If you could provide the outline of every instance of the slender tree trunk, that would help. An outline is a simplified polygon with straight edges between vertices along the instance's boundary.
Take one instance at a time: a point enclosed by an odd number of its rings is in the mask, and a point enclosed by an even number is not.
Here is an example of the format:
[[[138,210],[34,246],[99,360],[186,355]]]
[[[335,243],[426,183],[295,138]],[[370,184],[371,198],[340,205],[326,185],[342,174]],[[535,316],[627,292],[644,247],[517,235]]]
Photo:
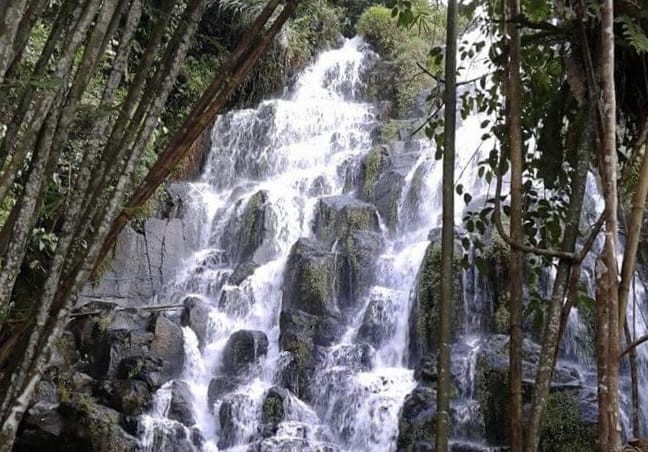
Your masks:
[[[597,444],[599,452],[606,452],[611,450],[609,440],[611,427],[607,409],[609,403],[608,378],[609,330],[609,325],[608,321],[609,317],[607,298],[609,291],[607,275],[608,271],[602,254],[596,261],[596,324],[597,376],[598,398],[598,407]]]
[[[600,2],[601,18],[601,50],[600,73],[603,109],[602,126],[603,133],[601,144],[599,164],[603,183],[603,192],[606,207],[605,244],[602,257],[604,261],[606,273],[601,277],[606,279],[604,299],[596,301],[607,303],[609,345],[607,361],[607,404],[600,404],[598,409],[604,409],[607,413],[609,425],[609,439],[606,451],[616,451],[620,449],[620,426],[618,417],[619,401],[618,383],[620,332],[619,294],[616,243],[618,228],[618,208],[616,130],[616,105],[614,67],[615,63],[614,48],[614,19],[613,0],[604,0]]]
[[[628,360],[630,369],[631,387],[631,404],[632,408],[631,417],[632,435],[636,438],[640,438],[640,406],[641,402],[640,397],[638,376],[637,359],[636,351],[633,347],[629,352]],[[624,325],[624,331],[626,347],[630,346],[632,343],[632,338],[627,320]]]
[[[540,356],[537,368],[525,443],[525,452],[538,452],[542,421],[549,393],[555,361],[555,351],[558,344],[563,303],[568,292],[569,278],[573,264],[570,259],[560,259],[549,305],[546,310]],[[561,249],[570,253],[574,251],[579,231],[579,226],[589,167],[590,158],[593,145],[593,128],[595,124],[595,117],[590,104],[586,104],[582,108],[581,130],[577,152],[577,163],[573,173],[571,184],[571,195],[567,213],[565,229]]]
[[[638,183],[632,201],[631,211],[627,222],[626,235],[626,240],[621,272],[621,279],[619,287],[619,325],[623,326],[625,322],[626,313],[630,287],[634,278],[637,255],[643,223],[643,219],[648,192],[648,150],[644,144],[644,152],[641,166],[638,178]]]
[[[110,37],[121,17],[126,0],[105,0],[102,8],[99,13],[85,50],[75,78],[72,84],[68,98],[56,127],[56,132],[47,146],[55,151],[48,164],[46,174],[50,173],[54,170],[76,112],[76,108],[101,56],[104,52]],[[22,368],[16,373],[12,386],[5,396],[0,413],[3,413],[6,408],[5,404],[10,402],[14,393],[20,389],[25,382],[28,366],[36,352],[36,347],[44,330],[62,267],[73,236],[74,226],[80,213],[74,210],[77,203],[73,202],[70,212],[63,222],[63,227],[42,293],[36,318],[36,325],[31,334],[24,352]],[[85,160],[80,169],[78,180],[83,181],[91,169],[87,167],[91,162],[87,160],[93,151],[89,151],[85,156]],[[37,221],[38,213],[35,209],[29,224],[33,224]],[[38,198],[43,199],[44,192]],[[85,191],[75,191],[80,194]],[[41,191],[46,188],[42,186]]]
[[[13,60],[15,39],[27,7],[27,0],[9,0],[0,21],[0,84],[4,83],[4,77],[9,67]]]
[[[450,401],[450,364],[451,342],[451,314],[453,301],[454,259],[454,200],[455,184],[454,180],[456,120],[456,105],[457,101],[456,84],[457,63],[456,59],[457,49],[457,0],[449,0],[447,11],[447,27],[445,65],[445,96],[443,167],[443,192],[441,270],[441,298],[439,306],[438,362],[437,367],[438,378],[437,382],[436,451],[443,452],[448,450],[448,441],[450,425],[449,405]]]
[[[523,208],[522,193],[523,147],[521,125],[521,94],[520,61],[520,32],[516,22],[521,13],[519,0],[508,0],[508,12],[509,60],[507,88],[509,145],[511,165],[511,208],[510,231],[511,239],[518,243],[523,243]],[[510,401],[510,428],[511,452],[522,452],[523,445],[522,424],[522,343],[523,339],[522,328],[523,264],[523,255],[521,251],[512,247],[510,254],[510,306],[510,335],[509,358],[510,363],[509,378],[511,400]]]

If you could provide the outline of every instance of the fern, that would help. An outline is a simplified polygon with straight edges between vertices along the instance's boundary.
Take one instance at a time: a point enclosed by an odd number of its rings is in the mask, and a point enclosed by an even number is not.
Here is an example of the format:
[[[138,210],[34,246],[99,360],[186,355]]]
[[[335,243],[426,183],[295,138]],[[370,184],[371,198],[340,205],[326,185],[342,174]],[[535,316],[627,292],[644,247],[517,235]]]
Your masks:
[[[230,13],[240,14],[244,21],[247,22],[254,18],[262,9],[266,5],[266,0],[213,0],[211,4],[221,9]]]
[[[623,31],[623,36],[632,47],[639,53],[648,52],[648,37],[642,28],[629,17],[625,15],[621,15],[616,18],[616,22],[622,25],[621,26]]]

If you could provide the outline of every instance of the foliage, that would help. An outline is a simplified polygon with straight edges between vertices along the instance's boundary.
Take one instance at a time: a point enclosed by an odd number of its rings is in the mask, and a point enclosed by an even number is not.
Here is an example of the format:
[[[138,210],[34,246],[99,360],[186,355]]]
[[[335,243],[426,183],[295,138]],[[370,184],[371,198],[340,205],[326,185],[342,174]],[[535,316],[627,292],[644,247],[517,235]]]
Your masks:
[[[369,95],[395,102],[393,113],[395,117],[404,117],[415,103],[418,96],[437,83],[418,66],[420,65],[429,72],[437,72],[438,63],[430,57],[430,47],[443,39],[445,27],[444,8],[430,6],[427,2],[421,1],[411,6],[415,12],[416,22],[404,25],[394,18],[394,11],[384,6],[371,6],[360,17],[356,26],[357,33],[368,41],[382,57],[374,80],[370,82]]]

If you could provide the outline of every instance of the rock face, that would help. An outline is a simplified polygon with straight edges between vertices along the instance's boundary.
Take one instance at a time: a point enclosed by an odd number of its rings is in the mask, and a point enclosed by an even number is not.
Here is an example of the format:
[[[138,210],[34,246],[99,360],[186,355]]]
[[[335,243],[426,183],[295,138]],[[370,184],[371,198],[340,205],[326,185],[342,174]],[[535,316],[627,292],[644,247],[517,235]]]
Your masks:
[[[79,305],[95,301],[111,302],[126,306],[135,306],[142,305],[164,288],[165,284],[173,278],[180,262],[187,254],[193,240],[190,235],[191,231],[185,225],[182,220],[177,218],[167,219],[152,218],[145,221],[142,234],[127,226],[120,235],[115,254],[107,263],[101,279],[97,286],[87,285],[79,297]]]

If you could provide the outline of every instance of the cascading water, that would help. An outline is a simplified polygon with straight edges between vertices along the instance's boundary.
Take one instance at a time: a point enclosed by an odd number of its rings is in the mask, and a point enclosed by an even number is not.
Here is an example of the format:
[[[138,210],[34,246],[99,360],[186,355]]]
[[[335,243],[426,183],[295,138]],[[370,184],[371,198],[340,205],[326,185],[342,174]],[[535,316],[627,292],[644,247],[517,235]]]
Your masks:
[[[335,207],[337,203],[360,203],[359,170],[368,151],[372,149],[379,115],[376,105],[363,102],[363,76],[376,57],[358,38],[347,41],[340,49],[324,52],[298,79],[284,98],[263,102],[258,108],[231,112],[219,118],[213,128],[211,149],[201,181],[192,184],[188,215],[197,226],[199,249],[186,263],[164,296],[186,304],[185,368],[179,381],[165,384],[157,393],[153,410],[143,418],[144,432],[142,444],[146,450],[376,451],[396,450],[399,414],[406,396],[417,386],[410,365],[410,319],[419,271],[433,232],[440,227],[441,204],[440,193],[441,168],[428,141],[407,140],[396,170],[402,176],[395,223],[388,227],[382,217],[376,226],[381,251],[374,257],[374,276],[362,290],[347,281],[333,281],[337,285],[349,286],[353,300],[336,300],[333,308],[337,326],[334,337],[315,347],[315,358],[307,392],[298,398],[286,382],[285,372],[298,357],[281,345],[287,292],[296,290],[286,277],[292,252],[301,237],[313,237],[321,216],[321,199]],[[484,312],[492,294],[475,268],[462,273],[463,326],[453,346],[453,371],[458,396],[452,401],[453,437],[482,449],[484,428],[475,391],[475,365],[485,338]],[[477,199],[485,199],[489,189],[477,175],[477,162],[482,159],[481,118],[477,113],[463,121],[458,132],[457,180]],[[578,335],[583,323],[575,309],[568,329],[565,359],[579,361]],[[184,391],[188,404],[185,425],[171,419],[176,391]],[[334,266],[344,265],[345,240],[335,236],[324,251],[334,256]],[[486,72],[481,60],[463,75],[467,80]],[[641,355],[641,385],[648,384],[648,355]],[[458,208],[456,224],[462,224],[463,212]],[[268,421],[268,412],[278,419],[272,426]],[[581,362],[585,382],[588,363]],[[457,206],[463,205],[463,197],[457,195]],[[487,48],[476,57],[485,59]],[[596,201],[593,187],[589,196]]]

